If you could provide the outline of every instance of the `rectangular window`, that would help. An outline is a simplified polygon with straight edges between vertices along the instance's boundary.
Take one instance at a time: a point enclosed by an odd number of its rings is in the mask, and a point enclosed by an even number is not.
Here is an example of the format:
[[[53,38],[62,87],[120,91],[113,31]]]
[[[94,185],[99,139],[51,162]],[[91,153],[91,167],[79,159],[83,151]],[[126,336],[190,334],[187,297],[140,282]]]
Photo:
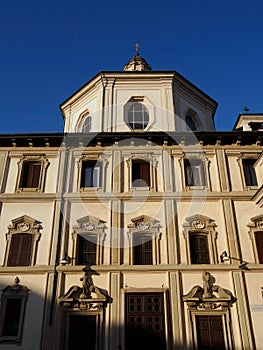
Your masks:
[[[97,263],[97,237],[92,235],[86,236],[80,236],[79,234],[78,238],[77,259],[76,265],[82,265],[89,264],[96,265]]]
[[[22,301],[22,298],[6,298],[6,307],[5,311],[3,327],[2,334],[3,337],[17,336],[18,334],[20,317]]]
[[[94,187],[100,187],[100,178],[101,166],[99,161],[93,160],[87,160],[89,161],[84,161],[82,162],[81,179],[80,186],[81,188]]]
[[[143,349],[160,350],[166,350],[165,333],[164,308],[164,302],[163,293],[127,293],[125,303],[126,301],[125,332],[125,350]]]
[[[190,159],[185,159],[184,162],[185,178],[185,182],[186,186],[205,186],[207,185],[203,161],[198,159],[194,159],[188,160]]]
[[[263,264],[263,231],[258,231],[260,232],[255,232],[255,239],[256,245],[258,256],[258,260],[260,264]]]
[[[22,170],[21,175],[19,188],[39,188],[40,184],[39,185],[40,180],[41,166],[41,162],[37,161],[24,161],[22,166]]]
[[[256,161],[256,159],[242,159],[243,168],[245,181],[246,186],[258,186],[258,184],[255,170],[254,165]]]
[[[141,235],[136,234],[135,236],[134,234],[133,245],[134,243],[133,252],[133,264],[136,265],[149,265],[153,264],[153,258],[152,253],[153,255],[152,248],[152,238],[151,236],[147,236]]]
[[[32,242],[33,244],[32,235],[30,234],[23,234],[17,233],[19,234],[13,234],[11,240],[8,257],[7,266],[29,266],[31,265],[32,253],[32,247],[33,249]]]
[[[68,329],[65,349],[68,350],[84,349],[95,350],[99,348],[97,342],[97,338],[96,327],[97,329],[96,321],[97,316],[85,315],[69,315],[69,324]]]
[[[199,349],[224,350],[225,348],[222,317],[220,316],[196,316],[197,338],[198,345],[197,348]]]
[[[189,237],[190,245],[190,249],[191,263],[194,264],[208,264],[210,263],[209,252],[208,247],[207,236],[203,235],[195,234],[190,234]]]
[[[132,163],[132,187],[150,187],[150,163],[146,161],[142,160],[133,160]]]

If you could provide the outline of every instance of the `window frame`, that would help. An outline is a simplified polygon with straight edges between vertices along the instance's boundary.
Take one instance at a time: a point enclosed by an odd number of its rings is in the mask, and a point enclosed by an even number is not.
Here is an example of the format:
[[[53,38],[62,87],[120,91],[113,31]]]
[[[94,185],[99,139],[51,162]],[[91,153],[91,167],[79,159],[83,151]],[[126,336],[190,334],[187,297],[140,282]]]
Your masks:
[[[207,178],[206,174],[204,161],[201,159],[189,158],[185,158],[184,161],[184,179],[186,188],[206,188],[207,186]],[[196,183],[195,179],[198,179],[197,183]],[[198,174],[197,178],[195,175],[197,175]]]
[[[189,248],[190,260],[192,265],[206,264],[210,264],[210,258],[209,249],[208,236],[206,233],[200,232],[189,231],[189,244],[190,250]],[[193,253],[192,249],[193,237],[196,241],[197,238],[201,238],[199,237],[205,238],[206,242],[206,249],[205,254],[206,252],[207,258],[207,262],[199,262],[203,259],[201,259],[201,254],[204,253],[204,252],[199,251],[198,253],[195,249],[196,256],[196,260],[197,261],[193,262]]]
[[[13,223],[8,226],[8,231],[6,234],[6,248],[4,262],[4,266],[32,266],[36,263],[37,247],[38,242],[41,236],[40,231],[41,227],[40,223],[36,220],[26,215],[25,215],[10,221]],[[30,263],[27,265],[8,265],[11,250],[12,238],[14,235],[25,234],[25,233],[32,236],[31,244],[30,259]]]
[[[263,236],[263,215],[259,215],[250,219],[250,221],[248,225],[247,226],[249,229],[248,233],[251,240],[253,253],[254,257],[254,260],[256,264],[263,264],[263,262],[260,262],[260,258],[259,257],[257,244],[255,236],[256,233],[261,232]]]
[[[181,171],[182,186],[182,190],[186,191],[193,190],[206,190],[210,191],[212,190],[211,186],[210,169],[210,161],[205,155],[205,154],[198,152],[199,153],[194,153],[190,152],[192,153],[183,153],[178,159],[179,164]],[[189,165],[196,163],[197,161],[201,164],[204,180],[204,184],[198,185],[192,185],[187,184],[187,180],[186,167],[188,161]]]
[[[152,241],[152,263],[149,265],[155,265],[160,264],[161,255],[160,254],[160,238],[161,240],[160,224],[154,219],[152,219],[145,215],[140,215],[142,216],[132,219],[131,218],[132,223],[128,225],[128,235],[129,255],[129,259],[128,263],[131,265],[135,265],[134,258],[134,253],[135,255],[134,249],[135,245],[134,241],[138,238],[135,237],[143,236],[148,239]],[[145,265],[143,264],[137,264],[140,265]]]
[[[258,189],[259,185],[258,184],[259,183],[257,177],[256,170],[254,175],[256,180],[257,181],[257,185],[253,184],[251,185],[246,183],[246,176],[244,166],[244,161],[247,160],[255,160],[255,164],[260,154],[256,153],[241,153],[237,159],[238,164],[240,169],[241,182],[242,182],[243,189],[247,190],[252,189]]]
[[[132,98],[125,106],[125,112],[124,110],[125,116],[125,122],[126,124],[130,129],[131,130],[135,132],[140,131],[145,131],[148,127],[150,123],[150,115],[148,107],[145,103],[144,99],[142,98]],[[139,113],[141,118],[137,120],[134,116],[138,113]],[[136,121],[139,126],[139,123],[141,127],[135,127]],[[140,107],[141,109],[136,110],[135,107]],[[131,113],[132,115],[132,121],[131,118]]]
[[[103,254],[104,256],[104,241],[106,237],[106,231],[105,233],[106,228],[105,221],[96,218],[92,216],[86,216],[77,220],[77,224],[73,226],[72,240],[73,240],[72,256],[76,258],[73,259],[73,264],[79,266],[78,260],[79,254],[78,250],[79,248],[79,236],[86,237],[84,236],[95,238],[96,240],[96,265],[102,265],[104,259]]]
[[[15,283],[6,287],[2,291],[1,301],[0,314],[0,343],[21,343],[22,339],[22,334],[25,316],[26,304],[28,299],[28,295],[29,289],[26,287],[21,285],[18,277],[15,278]],[[19,313],[19,319],[18,324],[17,331],[16,335],[4,335],[3,333],[5,325],[6,314],[7,310],[7,302],[11,300],[21,300],[21,303]]]
[[[45,154],[37,154],[39,155],[34,154],[30,155],[26,154],[28,155],[23,155],[23,156],[18,163],[18,172],[16,186],[16,191],[17,193],[26,192],[44,192],[46,173],[47,168],[49,164]],[[23,180],[25,165],[27,163],[39,163],[40,167],[39,173],[38,184],[37,186],[23,186],[23,184],[24,180]]]
[[[106,173],[108,165],[108,160],[102,155],[98,153],[93,154],[89,154],[83,153],[79,158],[77,162],[77,190],[81,192],[85,192],[97,190],[98,191],[104,191],[105,193],[106,187]],[[98,186],[88,187],[82,187],[83,165],[86,162],[94,162],[95,166],[95,168],[99,168],[98,181]]]
[[[157,160],[151,155],[153,154],[139,153],[135,153],[130,156],[126,161],[127,166],[128,170],[128,191],[135,191],[146,190],[154,192],[158,190],[157,187]],[[149,163],[149,186],[134,186],[133,183],[133,164],[136,162],[142,162]]]
[[[191,261],[190,235],[203,235],[207,237],[207,241],[209,258],[210,262],[206,264],[212,265],[210,264],[216,264],[219,262],[217,246],[217,238],[218,234],[216,230],[216,225],[213,219],[202,215],[197,214],[193,216],[186,218],[183,227],[183,235],[185,240],[186,248],[186,259],[188,264],[199,265],[201,265],[196,263],[194,264]]]

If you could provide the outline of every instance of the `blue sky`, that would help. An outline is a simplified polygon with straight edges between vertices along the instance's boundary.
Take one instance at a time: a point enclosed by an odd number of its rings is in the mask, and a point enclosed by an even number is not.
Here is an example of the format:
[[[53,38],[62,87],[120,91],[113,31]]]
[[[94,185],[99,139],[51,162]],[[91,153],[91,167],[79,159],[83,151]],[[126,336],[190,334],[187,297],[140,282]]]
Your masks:
[[[140,53],[151,65],[154,70],[176,70],[219,103],[215,118],[216,130],[232,130],[237,117],[246,104],[252,113],[263,113],[262,83],[263,79],[262,59],[263,51],[263,28],[262,24],[263,4],[262,0],[250,0],[192,1],[165,0],[156,3],[148,0],[139,2],[71,0],[47,0],[43,1],[31,0],[2,0],[0,12],[0,104],[0,133],[62,132],[63,128],[63,121],[58,105],[101,70],[121,70],[134,53],[134,43],[140,42]]]

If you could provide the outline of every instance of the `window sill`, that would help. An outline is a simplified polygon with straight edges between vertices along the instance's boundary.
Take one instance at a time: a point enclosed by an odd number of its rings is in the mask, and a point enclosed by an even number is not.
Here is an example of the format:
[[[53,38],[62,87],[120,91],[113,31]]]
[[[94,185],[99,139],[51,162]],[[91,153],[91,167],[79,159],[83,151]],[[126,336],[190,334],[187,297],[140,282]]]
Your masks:
[[[83,187],[78,190],[81,192],[89,192],[100,191],[103,189],[100,187]]]
[[[33,192],[43,192],[39,187],[35,188],[31,188],[27,187],[29,188],[25,187],[27,188],[19,188],[15,191],[18,193],[27,192],[35,193]]]

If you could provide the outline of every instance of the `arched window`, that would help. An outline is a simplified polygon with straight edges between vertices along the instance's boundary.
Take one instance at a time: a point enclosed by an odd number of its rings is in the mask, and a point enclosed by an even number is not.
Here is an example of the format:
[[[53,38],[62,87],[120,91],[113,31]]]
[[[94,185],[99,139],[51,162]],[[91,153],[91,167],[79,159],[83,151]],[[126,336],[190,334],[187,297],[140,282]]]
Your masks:
[[[197,127],[194,120],[193,121],[192,115],[191,117],[188,113],[186,116],[186,123],[189,128],[193,131],[196,131],[197,129]]]
[[[149,113],[147,108],[143,103],[139,102],[130,102],[129,105],[127,112],[126,118],[126,122],[130,127],[131,129],[136,130],[144,130],[147,126],[149,122]]]
[[[90,132],[91,128],[91,116],[86,116],[88,117],[85,117],[82,127],[82,132],[86,133]]]

